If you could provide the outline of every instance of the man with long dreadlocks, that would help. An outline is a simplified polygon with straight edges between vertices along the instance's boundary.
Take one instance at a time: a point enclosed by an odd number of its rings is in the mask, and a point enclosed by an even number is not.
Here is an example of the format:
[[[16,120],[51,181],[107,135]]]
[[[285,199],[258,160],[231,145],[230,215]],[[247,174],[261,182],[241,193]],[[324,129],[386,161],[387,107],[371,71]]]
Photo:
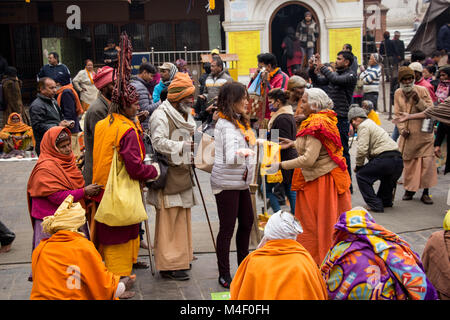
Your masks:
[[[95,128],[93,158],[93,181],[102,186],[106,186],[113,158],[115,147],[120,156],[118,160],[123,162],[125,168],[131,179],[142,181],[152,180],[159,176],[159,169],[152,165],[144,165],[145,149],[142,137],[142,129],[136,115],[139,108],[138,95],[135,88],[129,84],[131,72],[131,57],[132,47],[127,35],[123,32],[121,39],[117,75],[113,92],[108,116],[96,124]],[[93,240],[102,256],[109,271],[122,277],[130,276],[134,263],[136,263],[139,249],[139,223],[123,226],[113,226],[95,221],[95,232]],[[131,298],[135,293],[131,291],[127,291],[119,298]],[[94,200],[99,203],[103,197],[104,188]]]

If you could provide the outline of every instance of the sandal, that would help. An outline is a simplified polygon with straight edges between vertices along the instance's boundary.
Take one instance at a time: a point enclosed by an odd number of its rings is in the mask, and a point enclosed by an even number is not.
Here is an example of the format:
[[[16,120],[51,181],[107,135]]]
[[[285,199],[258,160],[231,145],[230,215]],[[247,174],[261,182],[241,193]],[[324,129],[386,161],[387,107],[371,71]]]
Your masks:
[[[147,269],[149,268],[149,264],[145,263],[147,262],[140,261],[138,262],[134,264],[133,263],[133,268],[136,269]]]

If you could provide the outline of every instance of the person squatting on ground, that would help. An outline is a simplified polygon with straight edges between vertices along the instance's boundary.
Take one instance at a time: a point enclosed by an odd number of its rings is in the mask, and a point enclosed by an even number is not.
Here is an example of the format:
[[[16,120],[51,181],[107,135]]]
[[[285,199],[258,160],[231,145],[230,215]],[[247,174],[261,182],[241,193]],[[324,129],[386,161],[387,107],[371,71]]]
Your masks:
[[[80,203],[73,203],[74,197],[69,195],[62,203],[56,211],[54,215],[45,217],[42,225],[44,233],[49,234],[49,238],[42,241],[32,254],[32,271],[35,278],[30,295],[30,300],[108,300],[117,299],[124,292],[132,287],[135,281],[128,277],[123,279],[107,270],[100,255],[92,242],[85,238],[85,234],[78,229],[86,224],[85,212]]]
[[[418,255],[411,249],[409,244],[395,234],[376,223],[371,215],[364,208],[356,207],[341,214],[334,228],[334,240],[321,266],[321,271],[326,283],[329,300],[437,300],[438,296],[436,290],[426,276],[422,263]]]
[[[265,226],[263,238],[255,251],[249,254],[239,266],[230,288],[231,300],[327,300],[327,294],[324,280],[317,265],[309,253],[296,239],[297,235],[302,233],[302,227],[296,218],[288,212],[279,211],[271,216]]]
[[[99,193],[101,187],[95,184],[86,186],[80,170],[76,165],[76,160],[71,148],[71,132],[66,128],[58,126],[49,129],[44,135],[41,146],[41,153],[38,160],[29,177],[27,188],[27,195],[28,205],[33,231],[32,251],[36,248],[42,239],[50,237],[43,231],[42,222],[45,217],[53,215],[56,210],[67,197],[69,195],[74,196],[74,201],[79,202],[85,207],[84,200]],[[87,236],[87,226],[83,229]],[[32,280],[31,274],[29,280]]]
[[[370,211],[379,212],[384,212],[384,207],[393,207],[393,191],[402,173],[403,167],[403,161],[397,143],[391,139],[386,131],[371,120],[367,118],[366,111],[359,107],[354,107],[349,110],[348,117],[349,121],[357,132],[357,143],[356,164],[355,171],[358,185],[361,193]],[[380,187],[376,195],[373,186],[374,182],[380,179]],[[368,159],[368,163],[364,164],[366,158]]]

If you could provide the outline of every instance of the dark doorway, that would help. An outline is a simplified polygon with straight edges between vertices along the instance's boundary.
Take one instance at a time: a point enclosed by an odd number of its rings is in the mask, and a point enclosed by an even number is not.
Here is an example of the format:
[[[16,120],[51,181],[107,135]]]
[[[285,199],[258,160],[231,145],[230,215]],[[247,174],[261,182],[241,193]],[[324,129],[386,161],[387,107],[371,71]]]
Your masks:
[[[0,55],[4,57],[7,61],[9,66],[10,65],[14,65],[13,64],[10,47],[11,42],[10,37],[10,32],[9,25],[4,24],[0,24],[0,40],[1,38],[3,44],[0,48]]]
[[[314,20],[319,26],[319,22],[316,14],[309,6],[298,3],[299,2],[294,3],[290,2],[285,4],[275,11],[271,18],[271,28],[270,39],[271,51],[277,58],[278,63],[282,70],[287,73],[286,59],[283,55],[283,50],[281,46],[283,41],[286,36],[288,27],[292,27],[295,31],[298,25],[304,18],[305,11],[311,11]],[[318,40],[317,38],[315,52],[319,52],[317,47],[320,42],[320,34]],[[305,59],[303,63],[306,63]]]

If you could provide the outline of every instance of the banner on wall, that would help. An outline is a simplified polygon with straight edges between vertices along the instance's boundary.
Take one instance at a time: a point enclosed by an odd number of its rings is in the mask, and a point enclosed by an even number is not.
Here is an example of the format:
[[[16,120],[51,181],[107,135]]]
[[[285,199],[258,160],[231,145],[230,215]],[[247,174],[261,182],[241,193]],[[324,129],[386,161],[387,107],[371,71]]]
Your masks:
[[[236,54],[239,58],[238,69],[238,75],[248,76],[251,68],[257,67],[257,55],[261,53],[260,38],[260,31],[239,31],[235,32],[228,32],[228,52]]]
[[[344,44],[351,44],[353,53],[358,59],[358,63],[361,63],[362,59],[362,37],[361,28],[343,28],[339,29],[329,29],[329,53],[330,61],[335,61],[338,52],[342,50]]]
[[[135,52],[137,53],[132,53],[132,57],[131,66],[132,75],[137,75],[139,71],[139,68],[141,64],[146,62],[150,62],[150,53],[148,52]]]

